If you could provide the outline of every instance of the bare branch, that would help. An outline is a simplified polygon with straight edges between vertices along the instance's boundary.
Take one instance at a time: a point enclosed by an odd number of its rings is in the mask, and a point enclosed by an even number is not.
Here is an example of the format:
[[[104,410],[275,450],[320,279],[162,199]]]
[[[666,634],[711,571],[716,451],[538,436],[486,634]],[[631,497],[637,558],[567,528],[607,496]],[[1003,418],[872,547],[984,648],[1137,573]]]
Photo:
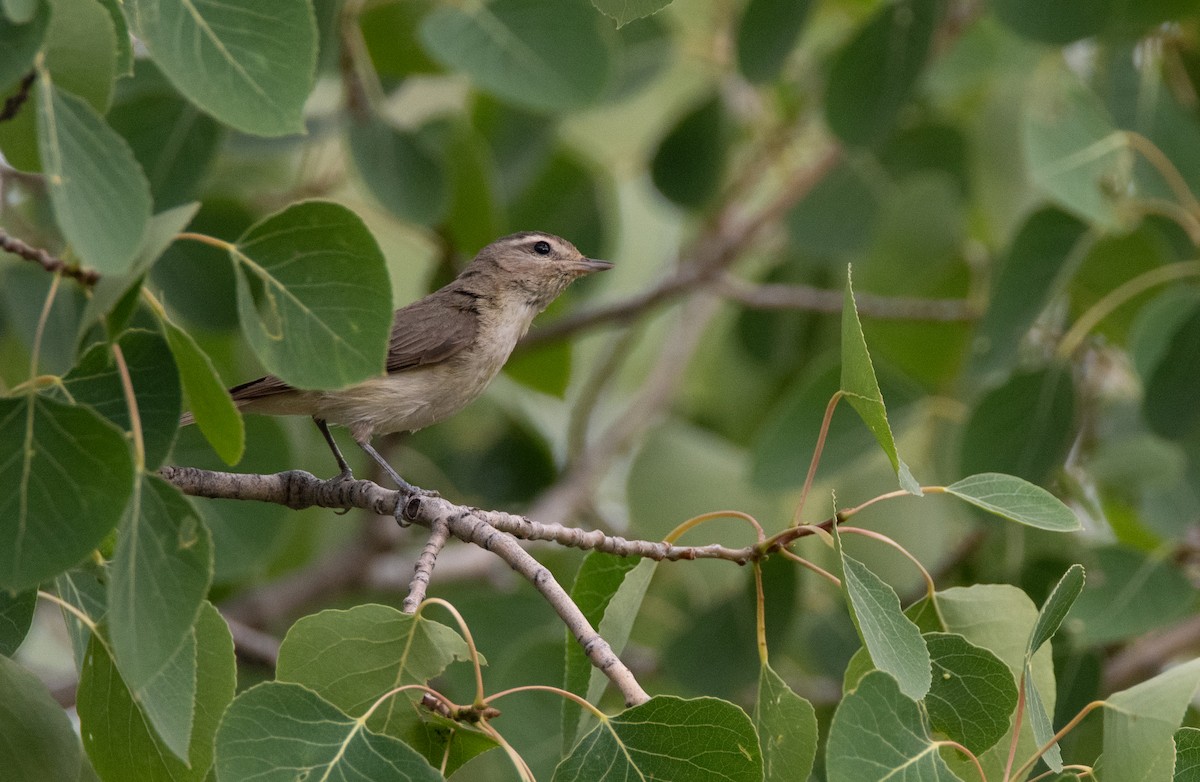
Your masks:
[[[405,613],[414,614],[425,599],[427,590],[438,555],[449,539],[449,527],[442,519],[433,521],[430,535],[416,563],[410,584],[409,593],[403,601],[401,610]]]
[[[99,274],[93,270],[72,266],[43,249],[34,247],[19,239],[12,237],[0,228],[0,249],[39,264],[48,271],[60,273],[65,276],[73,278],[88,286],[94,285],[99,279]]]
[[[21,79],[14,94],[5,99],[3,106],[0,110],[0,121],[6,121],[14,118],[22,105],[27,101],[29,94],[36,77],[36,71],[32,70]]]
[[[842,291],[821,289],[804,285],[770,284],[754,284],[726,274],[716,283],[715,290],[727,298],[754,309],[786,310],[792,309],[826,313],[841,312],[844,295]],[[978,317],[978,311],[965,299],[932,299],[884,296],[865,292],[855,292],[856,304],[860,315],[879,319],[945,322],[970,321]]]

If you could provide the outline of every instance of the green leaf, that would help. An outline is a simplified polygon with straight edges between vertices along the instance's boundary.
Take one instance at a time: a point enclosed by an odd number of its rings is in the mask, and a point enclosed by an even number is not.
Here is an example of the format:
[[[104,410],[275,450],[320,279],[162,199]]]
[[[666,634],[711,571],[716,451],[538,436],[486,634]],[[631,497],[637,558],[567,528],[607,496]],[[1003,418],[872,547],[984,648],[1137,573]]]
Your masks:
[[[977,756],[996,745],[1009,730],[1018,699],[1017,689],[1011,671],[994,653],[971,643],[959,634],[929,633],[924,636],[931,656],[933,673],[931,689],[925,700],[932,728],[959,742]]]
[[[742,15],[737,28],[737,58],[739,71],[751,82],[759,84],[771,81],[777,77],[786,60],[794,49],[812,5],[811,0],[750,0]]]
[[[1143,408],[1147,422],[1156,433],[1171,440],[1186,440],[1200,436],[1200,414],[1193,403],[1196,392],[1196,380],[1200,375],[1200,308],[1196,308],[1171,334],[1160,359],[1148,379],[1143,397]]]
[[[372,732],[315,693],[297,684],[268,681],[238,695],[223,716],[215,738],[215,771],[218,782],[236,782],[253,779],[263,782],[292,782],[297,779],[334,779],[359,782],[434,782],[443,778],[420,755],[399,740]]]
[[[1004,377],[1017,361],[1022,340],[1037,318],[1070,277],[1083,256],[1079,249],[1086,236],[1086,224],[1057,208],[1044,208],[1033,213],[1019,229],[1004,258],[986,310],[977,328],[972,348],[970,374],[981,376],[985,382]]]
[[[305,525],[304,515],[282,505],[255,503],[229,499],[206,499],[193,504],[212,535],[214,562],[213,583],[217,585],[233,582],[254,582],[268,577],[279,564],[278,558],[289,540],[298,541],[306,538],[295,536]],[[240,472],[264,474],[278,471],[281,465],[293,465],[296,458],[283,420],[277,416],[246,416],[246,450],[238,464]],[[172,452],[172,463],[205,469],[222,470],[225,464],[195,427],[184,427]]]
[[[45,67],[57,87],[83,99],[99,114],[105,113],[109,106],[118,65],[119,52],[122,48],[112,14],[97,0],[50,0],[51,11],[50,26],[45,43]]]
[[[1176,756],[1173,782],[1197,782],[1200,778],[1200,729],[1191,727],[1184,727],[1177,730],[1174,737],[1176,748]]]
[[[1007,666],[1014,681],[1025,671],[1028,640],[1037,621],[1038,609],[1024,592],[1010,585],[989,584],[947,589],[937,593],[937,604],[947,632],[961,635],[974,645],[989,650]],[[1050,709],[1054,708],[1055,684],[1054,668],[1050,648],[1043,648],[1034,656],[1032,668],[1038,691],[1048,695],[1047,702]],[[978,757],[988,778],[1002,778],[1012,740],[1011,725],[1002,740]],[[1029,757],[1040,745],[1034,739],[1028,720],[1024,720],[1018,741],[1017,758]],[[978,775],[966,760],[955,759],[948,762],[965,779]]]
[[[197,426],[221,458],[228,464],[235,464],[241,460],[245,447],[245,429],[242,417],[222,383],[211,360],[200,348],[193,338],[177,326],[164,318],[160,323],[178,367],[181,386]]]
[[[398,218],[424,225],[433,225],[442,219],[449,206],[449,176],[442,158],[426,147],[426,143],[418,133],[399,130],[376,116],[365,121],[352,124],[348,136],[349,149],[356,168],[368,191],[390,212]]]
[[[852,161],[843,161],[822,178],[788,214],[789,239],[808,253],[824,259],[862,252],[869,248],[873,232],[885,201],[884,185]],[[848,230],[848,226],[854,226],[855,230]]]
[[[1026,713],[1035,743],[1039,748],[1051,744],[1041,757],[1052,771],[1058,772],[1063,770],[1061,751],[1057,743],[1049,744],[1055,733],[1050,714],[1047,710],[1028,663],[1023,678]]]
[[[8,488],[0,494],[0,539],[6,542],[0,555],[0,588],[21,590],[35,586],[83,559],[116,525],[131,491],[133,468],[126,442],[120,432],[91,409],[69,406],[36,395],[0,400],[0,484]]]
[[[393,315],[391,289],[383,254],[361,219],[346,208],[330,202],[310,201],[295,204],[260,221],[245,232],[230,253],[238,267],[237,288],[239,313],[246,338],[267,370],[298,388],[338,388],[382,374]]]
[[[628,640],[651,580],[657,568],[657,562],[632,558],[619,558],[599,552],[591,552],[581,565],[571,592],[572,596],[591,624],[609,644],[615,654],[620,655]],[[608,684],[607,677],[592,664],[575,638],[567,631],[565,639],[564,687],[594,704],[598,703]],[[563,701],[563,733],[564,751],[572,747],[589,722],[587,715],[572,703]]]
[[[0,763],[6,782],[46,782],[50,780],[74,780],[80,778],[81,770],[87,763],[81,750],[80,742],[63,708],[54,699],[43,683],[30,672],[9,658],[0,655],[0,737]]]
[[[852,618],[876,668],[886,672],[895,678],[906,695],[916,700],[924,697],[930,688],[931,676],[929,651],[918,627],[902,613],[896,592],[862,563],[846,555],[839,542],[838,548],[843,570],[843,589]]]
[[[187,498],[179,490],[154,474],[143,475],[122,521],[110,570],[108,621],[113,656],[124,681],[164,744],[177,756],[186,759],[192,731],[192,704],[196,690],[194,625],[211,581],[212,557],[210,535]]]
[[[0,39],[6,43],[0,53],[0,89],[10,87],[23,77],[31,69],[35,55],[41,47],[50,21],[50,9],[48,3],[41,0],[30,4],[29,15],[19,20],[0,14]]]
[[[163,254],[196,213],[199,205],[192,203],[179,206],[152,216],[148,222],[138,252],[125,275],[105,275],[95,284],[78,327],[78,339],[83,340],[98,321],[103,321],[105,332],[111,340],[126,328],[140,294],[140,287],[147,271]]]
[[[281,646],[276,670],[277,680],[303,685],[351,716],[361,716],[380,697],[391,689],[408,684],[423,684],[442,673],[453,661],[469,659],[466,643],[452,628],[431,620],[406,614],[385,605],[365,604],[346,610],[327,610],[301,618],[289,630]],[[413,715],[408,701],[419,699],[420,693],[407,697],[395,696],[374,712],[367,726],[373,730],[399,737],[407,725],[404,718]]]
[[[194,0],[186,4],[161,0],[131,0],[125,4],[134,33],[149,50],[155,62],[181,93],[220,121],[250,134],[274,136],[303,132],[303,108],[314,79],[317,51],[317,29],[311,5],[307,0]],[[269,20],[269,35],[264,35],[264,25]]]
[[[1110,546],[1095,550],[1096,563],[1089,568],[1093,577],[1074,605],[1069,615],[1068,626],[1074,631],[1079,642],[1086,645],[1109,644],[1144,633],[1190,615],[1195,611],[1197,591],[1182,572],[1169,561],[1159,556],[1151,556],[1122,547]]]
[[[372,5],[363,9],[358,16],[359,25],[372,63],[377,73],[384,79],[401,79],[416,73],[436,73],[439,69],[435,62],[425,54],[419,44],[417,32],[420,21],[436,4],[433,0],[405,0],[407,1]]]
[[[889,134],[902,107],[907,103],[928,56],[942,9],[942,0],[904,0],[884,5],[837,54],[829,71],[825,100],[825,111],[828,124],[839,137],[851,144],[865,146],[882,140]]]
[[[631,571],[639,564],[639,559],[631,557],[617,557],[597,550],[588,553],[580,564],[571,588],[571,598],[593,628],[603,619],[606,610]],[[564,689],[582,697],[587,696],[593,666],[580,646],[568,631],[565,641]],[[563,725],[562,737],[564,753],[576,742],[581,724],[581,707],[564,698],[562,715]]]
[[[637,19],[653,15],[670,4],[673,0],[592,0],[592,4],[600,11],[617,22],[617,26],[621,27]]]
[[[655,186],[665,197],[684,208],[699,209],[716,196],[723,182],[729,145],[729,124],[720,95],[714,92],[680,118],[660,142],[651,162],[651,175]]]
[[[1069,508],[1046,490],[1017,477],[994,473],[983,473],[965,478],[947,487],[946,492],[988,512],[1025,525],[1056,532],[1067,532],[1082,529],[1079,520]]]
[[[887,455],[897,475],[901,487],[910,493],[918,496],[922,494],[920,486],[898,454],[894,439],[887,417],[886,409],[859,319],[852,287],[851,270],[847,266],[847,279],[843,303],[841,333],[842,366],[840,387],[847,400],[863,420]]]
[[[758,740],[749,717],[736,705],[714,698],[683,699],[669,696],[658,696],[643,704],[628,709],[594,728],[556,768],[553,777],[554,782],[589,782],[602,779],[686,779],[690,782],[722,782],[755,781],[763,779],[763,763]]]
[[[177,758],[163,743],[135,699],[103,644],[96,640],[92,642],[82,668],[77,703],[85,745],[100,774],[106,779],[136,779],[140,782],[200,782],[206,779],[212,763],[214,735],[221,715],[234,697],[236,674],[233,642],[227,625],[214,607],[205,602],[192,634],[193,642],[187,646],[194,659],[195,699],[177,703],[178,708],[193,710],[193,727],[191,739],[184,759]]]
[[[302,618],[291,627],[281,646],[276,670],[277,680],[302,684],[350,716],[361,717],[377,699],[396,687],[412,684],[424,684],[442,673],[453,661],[470,659],[466,643],[453,629],[422,617],[414,617],[387,606],[367,604],[347,610],[328,610]],[[366,726],[373,731],[403,740],[439,766],[443,757],[450,757],[447,774],[475,755],[496,745],[492,741],[452,722],[434,721],[413,706],[422,693],[395,694],[373,713]]]
[[[30,628],[37,599],[36,590],[28,590],[14,594],[5,590],[0,590],[0,656],[12,656],[20,646]]]
[[[808,779],[816,755],[818,740],[818,728],[815,712],[810,702],[795,693],[770,666],[764,664],[761,669],[753,719],[763,753],[764,782],[787,782]]]
[[[122,10],[123,0],[98,0],[107,13],[111,22],[114,35],[115,53],[114,76],[120,77],[133,75],[134,65],[133,45],[126,20]]]
[[[543,112],[556,112],[579,108],[595,101],[606,87],[612,68],[612,55],[595,12],[582,3],[560,3],[555,0],[498,0],[489,4],[464,7],[440,6],[424,18],[419,32],[427,53],[448,68],[464,71],[476,87],[499,98]]]
[[[150,214],[151,202],[148,183],[125,141],[85,101],[56,87],[42,70],[37,90],[38,141],[41,164],[46,177],[56,221],[65,238],[84,262],[103,274],[120,274],[128,269],[140,244]]]
[[[958,782],[938,753],[918,704],[904,695],[893,678],[882,671],[873,671],[863,678],[855,691],[843,698],[834,715],[826,749],[826,771],[829,782],[871,782],[875,780],[903,779],[909,781]]]
[[[977,401],[963,429],[960,468],[963,474],[990,473],[1006,473],[1039,484],[1046,484],[1062,468],[1075,433],[1075,393],[1070,368],[1064,365],[1054,365],[1047,368],[1013,375],[1006,383],[990,391]]]
[[[1034,85],[1023,115],[1023,145],[1034,183],[1061,205],[1089,222],[1113,231],[1122,229],[1131,216],[1123,205],[1133,181],[1134,154],[1123,134],[1118,131],[1099,98],[1078,81],[1076,76],[1063,67],[1042,69]]]
[[[1085,571],[1081,565],[1074,564],[1065,572],[1048,597],[1040,610],[1037,623],[1030,638],[1029,647],[1027,654],[1031,656],[1056,633],[1083,589],[1085,581]]]
[[[54,580],[54,588],[61,599],[77,609],[94,624],[100,622],[107,610],[107,566],[102,566],[93,559],[88,559],[78,566],[58,575]],[[79,619],[72,611],[62,608],[60,612],[71,638],[72,650],[77,668],[81,668],[86,657],[92,633],[89,625]]]
[[[193,200],[216,154],[223,131],[216,121],[180,96],[149,60],[137,60],[133,80],[122,80],[114,104],[107,114],[107,121],[126,141],[148,179],[155,207],[161,210]]]
[[[121,335],[118,343],[127,366],[140,420],[145,452],[146,467],[152,470],[161,464],[169,452],[177,429],[181,406],[181,394],[176,366],[166,341],[159,335],[148,331],[133,330]],[[131,418],[118,365],[108,344],[99,344],[92,347],[63,379],[66,392],[76,403],[89,405],[123,431],[131,432]]]
[[[1170,780],[1174,771],[1176,748],[1173,735],[1179,728],[1186,710],[1200,683],[1200,659],[1194,659],[1169,669],[1148,681],[1114,694],[1106,699],[1103,733],[1104,760],[1101,778],[1107,780]]]

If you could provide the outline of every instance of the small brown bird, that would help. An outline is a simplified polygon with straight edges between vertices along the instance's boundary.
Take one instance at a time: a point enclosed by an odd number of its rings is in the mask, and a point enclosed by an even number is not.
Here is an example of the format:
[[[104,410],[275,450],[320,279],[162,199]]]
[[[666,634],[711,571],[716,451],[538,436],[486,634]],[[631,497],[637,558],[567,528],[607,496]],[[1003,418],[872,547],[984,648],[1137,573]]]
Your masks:
[[[533,319],[577,277],[613,267],[609,262],[584,257],[570,242],[549,233],[523,232],[503,237],[483,248],[472,261],[450,284],[395,312],[386,365],[386,374],[337,391],[307,391],[294,388],[271,375],[235,387],[229,391],[240,410],[277,415],[308,415],[314,419],[334,453],[344,478],[352,474],[328,429],[327,422],[349,427],[352,437],[403,490],[419,491],[402,478],[369,443],[373,435],[421,429],[452,416],[480,395],[508,359],[517,342],[528,330]]]

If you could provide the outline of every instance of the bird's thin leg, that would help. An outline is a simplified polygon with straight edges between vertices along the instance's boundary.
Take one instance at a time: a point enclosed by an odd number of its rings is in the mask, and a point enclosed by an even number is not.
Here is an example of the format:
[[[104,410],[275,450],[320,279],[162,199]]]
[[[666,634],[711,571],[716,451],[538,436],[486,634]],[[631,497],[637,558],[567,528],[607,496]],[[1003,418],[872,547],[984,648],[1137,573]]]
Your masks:
[[[323,418],[313,417],[314,422],[320,431],[331,450],[340,470],[339,478],[346,480],[353,479],[353,474],[351,469],[340,450],[329,429],[326,421]]]
[[[427,496],[438,496],[437,492],[419,488],[411,484],[401,477],[396,471],[373,447],[370,442],[365,440],[356,440],[362,449],[381,467],[388,476],[401,490],[411,493]]]

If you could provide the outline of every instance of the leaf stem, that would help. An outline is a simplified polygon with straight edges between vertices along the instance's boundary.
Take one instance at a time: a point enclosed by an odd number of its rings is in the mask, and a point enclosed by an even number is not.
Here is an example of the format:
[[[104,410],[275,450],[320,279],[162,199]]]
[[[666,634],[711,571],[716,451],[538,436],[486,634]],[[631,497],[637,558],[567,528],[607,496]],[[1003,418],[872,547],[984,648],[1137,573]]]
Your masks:
[[[139,410],[129,370],[119,343],[113,342],[111,347],[121,380],[123,390],[130,417],[130,425],[134,448],[135,466],[139,473],[145,470],[145,452],[144,439]]]
[[[486,704],[484,693],[484,686],[478,652],[469,627],[459,611],[449,602],[441,598],[425,598],[417,609],[414,616],[420,617],[425,607],[431,605],[438,605],[444,608],[453,616],[461,631],[468,646],[471,659],[474,670],[476,685],[475,699],[473,705],[481,710]]]
[[[765,594],[763,585],[761,560],[757,560],[752,563],[756,594],[756,638],[761,666],[768,666],[768,651],[765,624]]]
[[[57,604],[63,609],[72,614],[94,634],[97,632],[97,623],[81,610],[58,596],[42,590],[37,590],[38,597],[45,599]]]
[[[838,403],[844,395],[843,391],[839,389],[832,396],[827,406],[822,422],[817,441],[807,474],[800,498],[793,516],[792,527],[799,526],[802,512],[814,478],[826,440],[833,413]]]
[[[708,521],[720,518],[735,518],[744,520],[755,529],[757,542],[762,543],[765,539],[765,533],[760,523],[750,514],[735,510],[721,510],[704,513],[693,517],[683,522],[677,526],[663,539],[665,543],[673,544],[685,533],[695,527]]]
[[[957,750],[966,757],[976,769],[982,782],[988,782],[987,777],[976,755],[963,745],[953,740],[941,740],[933,742],[934,746],[942,747],[940,746],[950,747]]]
[[[1066,358],[1073,354],[1086,335],[1101,321],[1119,307],[1136,296],[1158,285],[1192,276],[1200,276],[1200,261],[1186,261],[1158,267],[1130,279],[1108,292],[1082,315],[1072,326],[1060,341],[1057,353],[1060,358]]]
[[[1102,700],[1096,700],[1083,707],[1078,714],[1067,723],[1044,745],[1037,750],[1032,757],[1014,772],[1012,779],[1018,778],[1024,773],[1028,772],[1042,755],[1072,730],[1091,712],[1108,704]],[[1006,780],[1011,779],[1006,774]]]
[[[927,587],[927,594],[937,610],[935,594],[936,588],[932,577],[928,571],[916,557],[894,539],[882,533],[867,529],[858,527],[838,525],[838,533],[849,533],[861,535],[884,543],[894,548],[913,563],[920,571]],[[939,620],[943,620],[939,613]]]
[[[812,562],[787,549],[780,549],[781,553],[786,557],[824,578],[840,589],[841,585],[841,579]]]
[[[531,691],[541,691],[556,694],[574,702],[582,708],[590,712],[602,721],[608,721],[608,716],[589,701],[575,693],[559,688],[547,685],[524,685],[497,692],[486,698],[485,704],[490,705],[495,701],[506,696]]]
[[[52,305],[58,291],[62,276],[61,272],[55,272],[40,313],[34,335],[30,359],[30,378],[37,376],[37,370],[40,358],[40,350]]]

